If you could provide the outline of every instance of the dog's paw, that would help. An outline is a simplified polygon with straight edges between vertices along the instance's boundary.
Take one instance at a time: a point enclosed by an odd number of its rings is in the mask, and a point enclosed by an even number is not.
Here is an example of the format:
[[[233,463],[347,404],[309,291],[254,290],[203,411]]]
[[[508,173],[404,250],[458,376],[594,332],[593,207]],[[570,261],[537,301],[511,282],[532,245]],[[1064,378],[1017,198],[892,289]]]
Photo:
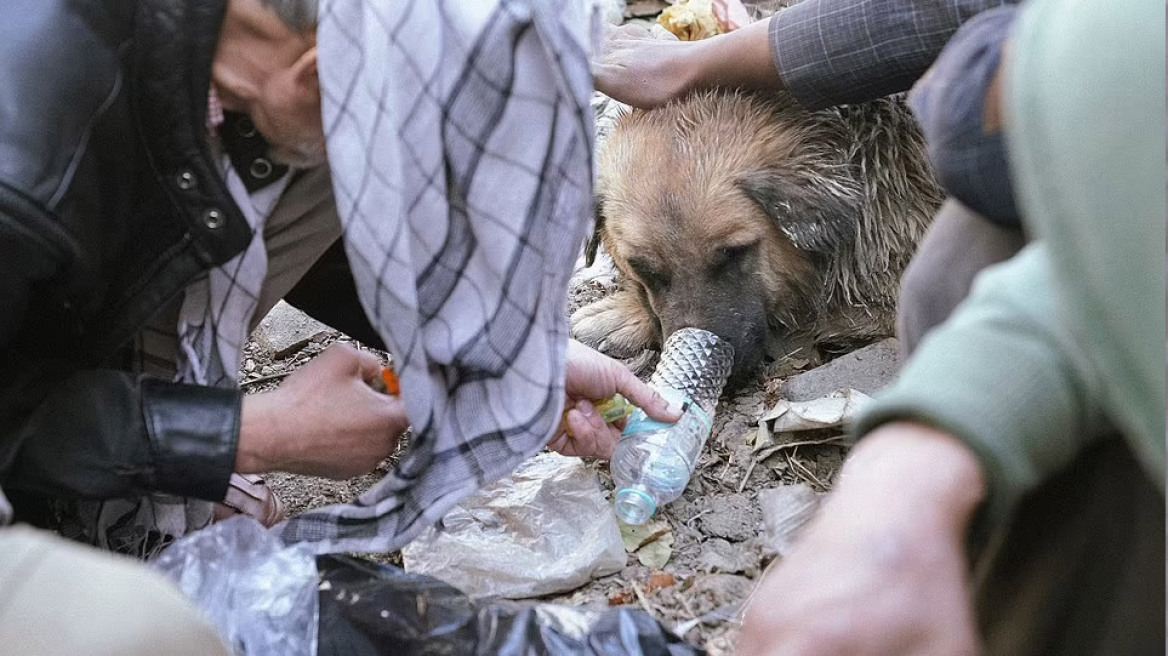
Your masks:
[[[577,310],[570,319],[573,336],[581,342],[615,358],[627,358],[639,355],[642,351],[655,346],[656,334],[653,321],[635,294],[627,291],[619,291],[607,297]]]

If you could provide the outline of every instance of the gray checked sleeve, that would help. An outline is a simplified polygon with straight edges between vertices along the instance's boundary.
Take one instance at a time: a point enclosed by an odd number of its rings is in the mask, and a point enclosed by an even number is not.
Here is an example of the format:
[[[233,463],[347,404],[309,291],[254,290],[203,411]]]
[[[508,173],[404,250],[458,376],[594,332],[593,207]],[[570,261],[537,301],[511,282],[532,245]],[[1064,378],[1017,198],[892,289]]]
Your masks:
[[[806,0],[782,11],[770,20],[770,38],[772,57],[784,84],[805,108],[818,109],[838,104],[862,102],[906,90],[926,71],[961,24],[983,10],[1006,4],[1015,4],[1015,0]]]

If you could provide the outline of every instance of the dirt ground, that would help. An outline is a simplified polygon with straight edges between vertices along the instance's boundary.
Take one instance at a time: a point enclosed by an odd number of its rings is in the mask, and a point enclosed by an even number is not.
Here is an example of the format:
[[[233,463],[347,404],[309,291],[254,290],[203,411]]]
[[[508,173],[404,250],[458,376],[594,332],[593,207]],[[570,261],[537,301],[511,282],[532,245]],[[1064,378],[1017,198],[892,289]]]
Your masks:
[[[591,582],[577,590],[547,600],[572,605],[632,605],[643,609],[693,643],[716,655],[732,653],[744,606],[760,577],[775,558],[764,536],[759,492],[776,486],[801,483],[820,493],[829,490],[846,454],[846,447],[835,444],[804,445],[761,452],[766,458],[757,459],[753,445],[758,417],[775,404],[781,384],[787,377],[820,364],[823,357],[818,355],[784,358],[763,368],[753,383],[721,399],[714,427],[696,473],[681,499],[665,507],[656,519],[659,548],[669,543],[667,562],[649,567],[640,563],[646,548],[630,555],[623,571]],[[293,515],[321,506],[350,501],[381,478],[391,465],[392,458],[371,474],[344,481],[272,473],[268,478]],[[274,388],[285,375],[303,365],[333,342],[353,340],[328,330],[319,334],[300,349],[276,359],[271,349],[256,341],[247,344],[241,380],[249,393]],[[617,281],[610,272],[574,276],[569,296],[569,312],[612,291]],[[665,4],[659,0],[637,0],[625,16],[650,20]],[[613,487],[606,462],[591,462],[610,501]],[[616,113],[601,103],[596,107],[601,123],[598,134],[605,136]],[[628,366],[647,376],[656,357],[648,352]],[[370,559],[401,565],[400,554],[369,555]],[[808,442],[833,437],[821,433]]]
[[[766,547],[758,492],[783,484],[802,483],[817,491],[826,491],[840,467],[847,447],[829,444],[784,448],[758,461],[753,448],[757,418],[774,404],[784,378],[816,363],[805,360],[774,362],[760,373],[753,384],[720,400],[714,431],[701,458],[698,470],[681,499],[665,507],[658,516],[660,540],[673,539],[667,562],[658,568],[641,565],[638,552],[630,555],[627,566],[619,573],[596,580],[576,591],[549,598],[553,602],[569,604],[631,605],[641,607],[671,628],[682,628],[686,640],[715,654],[731,654],[740,621],[740,610],[773,557]],[[350,501],[382,477],[391,465],[392,458],[370,474],[345,481],[273,473],[267,478],[293,515],[317,507]],[[285,375],[304,365],[333,342],[348,342],[365,349],[340,333],[322,332],[298,350],[278,359],[260,342],[252,341],[246,346],[241,381],[248,393],[274,388]],[[599,297],[611,288],[608,284],[576,280],[568,310]],[[606,462],[591,462],[605,492],[611,500],[612,484]],[[400,553],[367,556],[374,560],[401,565]],[[634,365],[651,363],[651,355]]]

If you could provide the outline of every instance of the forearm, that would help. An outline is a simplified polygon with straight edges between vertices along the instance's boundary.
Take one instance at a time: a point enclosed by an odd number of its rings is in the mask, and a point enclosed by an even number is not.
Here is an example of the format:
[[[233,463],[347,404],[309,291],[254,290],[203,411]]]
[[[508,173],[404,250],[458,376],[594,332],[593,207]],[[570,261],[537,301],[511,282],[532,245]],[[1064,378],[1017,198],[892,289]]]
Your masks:
[[[695,43],[690,53],[690,72],[689,91],[712,88],[737,88],[767,90],[776,90],[782,88],[782,80],[773,63],[769,33],[769,20],[756,22],[734,31]]]
[[[239,421],[239,390],[187,386],[138,377],[116,370],[90,370],[51,380],[26,372],[9,380],[8,396],[0,413],[0,438],[5,452],[14,454],[3,484],[6,489],[87,498],[111,498],[158,492],[217,501],[223,499],[234,463]]]
[[[818,109],[838,104],[857,103],[908,90],[935,60],[949,39],[965,21],[984,10],[1004,4],[1012,4],[1014,0],[806,0],[780,12],[770,20],[771,49],[777,74],[800,103],[809,109]]]
[[[884,424],[907,421],[929,425],[961,439],[978,457],[988,482],[987,504],[975,532],[979,533],[1006,518],[1021,497],[1072,460],[1083,447],[1098,436],[1105,424],[1100,383],[1060,334],[1059,311],[1053,299],[1056,294],[1042,247],[1031,247],[1011,261],[983,274],[975,284],[973,294],[951,318],[925,339],[895,384],[861,415],[855,428],[863,443]]]

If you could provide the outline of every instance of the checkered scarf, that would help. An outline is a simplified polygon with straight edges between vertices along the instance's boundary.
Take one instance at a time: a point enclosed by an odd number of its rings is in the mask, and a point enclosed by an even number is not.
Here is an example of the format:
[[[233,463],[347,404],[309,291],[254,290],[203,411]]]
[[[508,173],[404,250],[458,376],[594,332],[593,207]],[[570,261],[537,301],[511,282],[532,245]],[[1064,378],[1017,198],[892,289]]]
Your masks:
[[[588,228],[592,205],[592,122],[588,55],[600,24],[597,6],[592,0],[384,0],[376,2],[323,1],[318,36],[323,111],[333,183],[348,254],[364,308],[393,353],[413,429],[413,440],[394,471],[352,505],[328,507],[302,515],[278,527],[286,541],[313,541],[316,552],[385,551],[397,549],[469,494],[507,473],[544,446],[558,424],[564,396],[567,280]]]

